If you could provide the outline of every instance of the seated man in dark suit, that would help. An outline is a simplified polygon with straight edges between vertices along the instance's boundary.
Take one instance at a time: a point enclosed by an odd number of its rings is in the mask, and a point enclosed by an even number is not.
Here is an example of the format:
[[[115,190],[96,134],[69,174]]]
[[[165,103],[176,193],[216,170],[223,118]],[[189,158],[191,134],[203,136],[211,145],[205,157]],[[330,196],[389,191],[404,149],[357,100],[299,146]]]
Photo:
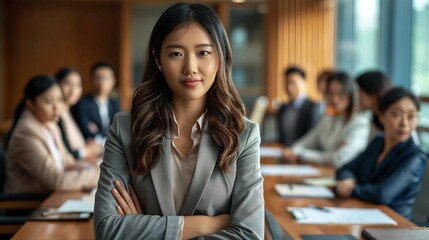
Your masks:
[[[320,114],[319,104],[314,102],[307,98],[306,93],[305,71],[298,67],[291,67],[286,70],[284,75],[285,79],[285,88],[289,99],[288,103],[281,106],[278,113],[279,141],[287,146],[292,145],[295,141],[306,133],[310,129],[314,126]]]
[[[93,86],[93,93],[86,95],[76,104],[72,110],[72,113],[85,139],[104,139],[115,114],[120,111],[120,104],[118,99],[111,98],[110,94],[116,82],[115,72],[113,66],[107,62],[96,62],[91,69],[91,74]]]

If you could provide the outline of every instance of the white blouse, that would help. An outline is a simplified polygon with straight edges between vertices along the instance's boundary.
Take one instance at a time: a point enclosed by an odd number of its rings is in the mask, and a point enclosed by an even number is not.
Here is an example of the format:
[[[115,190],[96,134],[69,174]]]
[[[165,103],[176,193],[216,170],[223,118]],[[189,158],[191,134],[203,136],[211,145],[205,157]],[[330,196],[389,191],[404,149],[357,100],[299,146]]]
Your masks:
[[[333,116],[325,115],[317,122],[316,126],[299,139],[297,141],[292,147],[292,151],[297,154],[302,161],[307,162],[311,162],[327,164],[332,164],[338,169],[355,158],[360,153],[365,149],[368,143],[370,128],[370,122],[367,114],[363,113],[357,113],[348,121],[346,123],[344,115],[338,116]]]

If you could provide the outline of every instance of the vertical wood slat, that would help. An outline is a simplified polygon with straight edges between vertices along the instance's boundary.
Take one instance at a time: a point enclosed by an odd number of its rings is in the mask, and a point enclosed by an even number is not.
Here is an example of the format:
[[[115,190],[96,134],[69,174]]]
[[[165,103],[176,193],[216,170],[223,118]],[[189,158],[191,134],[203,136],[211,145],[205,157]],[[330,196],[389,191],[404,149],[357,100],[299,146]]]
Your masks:
[[[277,47],[278,51],[274,57],[270,51],[268,58],[274,58],[278,59],[277,68],[276,91],[269,91],[268,95],[271,100],[278,99],[285,101],[287,97],[284,90],[283,77],[283,73],[285,68],[290,65],[296,65],[301,66],[307,71],[308,94],[310,98],[318,100],[320,97],[317,91],[316,82],[317,73],[326,68],[332,68],[334,64],[335,14],[335,1],[331,0],[279,0],[269,0],[271,6],[273,6],[273,2],[278,2],[277,15],[278,26]],[[268,86],[273,83],[271,79],[267,83]],[[276,21],[271,18],[269,21]]]
[[[125,0],[121,2],[120,23],[119,30],[120,34],[119,45],[120,49],[119,50],[119,93],[121,104],[121,108],[124,110],[128,110],[131,108],[132,88],[132,68],[131,70],[132,62],[132,56],[131,25],[131,4],[130,0]]]
[[[265,39],[266,37],[266,57],[265,55],[266,63],[265,73],[266,79],[266,92],[267,96],[277,96],[277,91],[276,93],[278,81],[276,79],[278,78],[277,74],[278,56],[278,43],[282,37],[281,38],[282,32],[277,30],[284,28],[279,26],[284,26],[277,20],[279,11],[283,1],[269,1],[267,4],[270,11],[266,16],[265,22],[266,32]],[[268,111],[273,112],[273,106],[270,103]]]

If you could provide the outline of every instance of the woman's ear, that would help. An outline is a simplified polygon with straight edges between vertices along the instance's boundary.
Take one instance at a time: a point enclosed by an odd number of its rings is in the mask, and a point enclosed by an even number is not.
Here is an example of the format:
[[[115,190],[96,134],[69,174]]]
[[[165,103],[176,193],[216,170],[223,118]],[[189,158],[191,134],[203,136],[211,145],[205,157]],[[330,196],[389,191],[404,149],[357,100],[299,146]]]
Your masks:
[[[162,72],[162,67],[160,63],[159,53],[158,55],[155,50],[152,50],[152,55],[154,59],[159,70]]]
[[[384,120],[385,115],[384,117],[384,112],[382,112],[376,111],[378,112],[373,113],[376,114],[381,124],[384,125],[384,124],[385,118]]]
[[[26,99],[25,102],[25,107],[32,111],[34,111],[35,107],[33,102],[29,99]]]

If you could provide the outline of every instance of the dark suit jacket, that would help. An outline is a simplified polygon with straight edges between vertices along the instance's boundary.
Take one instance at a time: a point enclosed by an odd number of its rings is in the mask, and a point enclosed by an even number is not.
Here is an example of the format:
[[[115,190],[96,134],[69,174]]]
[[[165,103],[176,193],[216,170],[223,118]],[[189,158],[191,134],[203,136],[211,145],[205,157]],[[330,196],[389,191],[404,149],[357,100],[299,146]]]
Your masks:
[[[206,123],[202,135],[195,169],[180,211],[176,213],[172,188],[171,164],[171,138],[168,130],[162,142],[163,154],[159,162],[147,175],[137,176],[131,173],[133,162],[133,155],[130,149],[131,137],[131,118],[129,113],[118,113],[109,131],[105,146],[104,160],[101,165],[101,173],[95,200],[94,218],[95,232],[96,239],[175,239],[179,230],[179,216],[202,215],[213,216],[225,213],[231,214],[230,228],[198,239],[263,239],[264,233],[264,214],[263,181],[260,165],[260,136],[258,124],[247,121],[244,131],[240,135],[239,149],[235,160],[229,167],[229,172],[224,172],[217,164],[220,148],[214,141]],[[144,214],[121,217],[114,208],[118,205],[111,192],[114,179],[121,181],[124,186],[133,185],[140,202]]]
[[[89,94],[79,100],[79,101],[71,110],[72,114],[82,133],[85,139],[93,138],[97,135],[104,137],[106,136],[108,128],[103,129],[102,124],[101,118],[99,113],[98,106],[95,100],[95,95]],[[112,122],[115,114],[120,111],[120,105],[118,99],[109,98],[108,108],[109,112],[110,122]],[[88,126],[93,123],[98,127],[98,131],[94,132],[90,130]]]
[[[279,141],[284,144],[289,146],[293,144],[293,142],[300,138],[302,136],[315,125],[320,115],[320,105],[306,98],[303,103],[299,111],[297,120],[297,124],[295,130],[295,138],[292,143],[287,142],[287,131],[283,128],[282,123],[286,120],[284,120],[289,108],[293,104],[294,103],[290,102],[281,106],[278,112],[278,121],[279,137]]]
[[[426,157],[423,151],[416,145],[411,136],[407,141],[400,143],[393,147],[379,165],[376,165],[377,159],[383,149],[384,141],[384,136],[377,136],[368,146],[364,152],[351,162],[342,167],[337,173],[337,179],[341,180],[349,178],[354,178],[357,184],[351,196],[367,201],[387,205],[405,217],[411,220],[412,214],[412,208],[416,195],[419,191],[424,172],[426,161]]]

